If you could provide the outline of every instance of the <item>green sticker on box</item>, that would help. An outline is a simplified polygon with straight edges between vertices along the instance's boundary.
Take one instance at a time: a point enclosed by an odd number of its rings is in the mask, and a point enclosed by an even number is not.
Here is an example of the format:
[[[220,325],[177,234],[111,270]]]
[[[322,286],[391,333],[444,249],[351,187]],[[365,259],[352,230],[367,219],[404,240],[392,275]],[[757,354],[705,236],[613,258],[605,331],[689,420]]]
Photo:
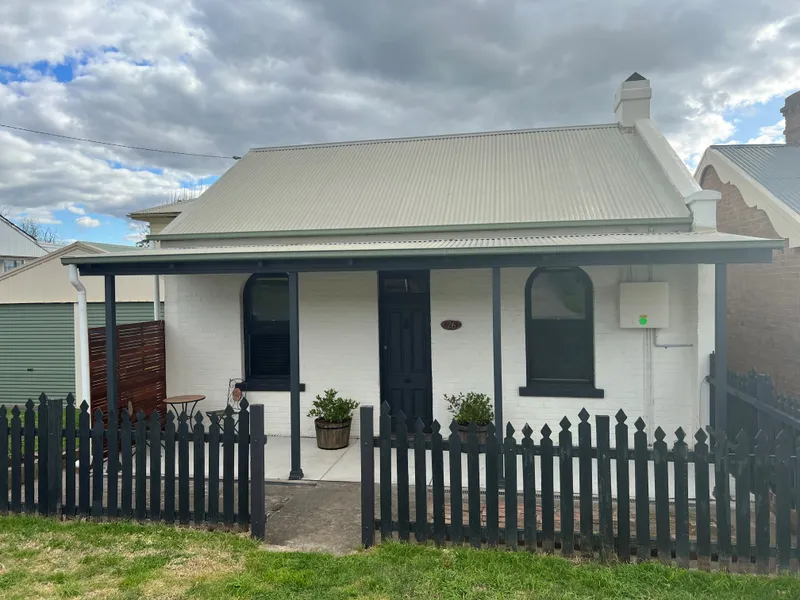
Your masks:
[[[643,326],[647,324],[648,320],[646,315],[640,315],[639,320],[639,324]]]

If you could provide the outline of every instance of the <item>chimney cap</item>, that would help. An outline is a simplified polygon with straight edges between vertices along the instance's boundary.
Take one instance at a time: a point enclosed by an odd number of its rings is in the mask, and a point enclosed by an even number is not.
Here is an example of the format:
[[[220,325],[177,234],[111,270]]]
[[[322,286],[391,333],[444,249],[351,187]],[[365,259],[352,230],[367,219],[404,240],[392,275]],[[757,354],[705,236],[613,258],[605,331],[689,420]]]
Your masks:
[[[644,81],[647,79],[639,73],[638,72],[634,72],[625,80],[627,82],[640,81]]]

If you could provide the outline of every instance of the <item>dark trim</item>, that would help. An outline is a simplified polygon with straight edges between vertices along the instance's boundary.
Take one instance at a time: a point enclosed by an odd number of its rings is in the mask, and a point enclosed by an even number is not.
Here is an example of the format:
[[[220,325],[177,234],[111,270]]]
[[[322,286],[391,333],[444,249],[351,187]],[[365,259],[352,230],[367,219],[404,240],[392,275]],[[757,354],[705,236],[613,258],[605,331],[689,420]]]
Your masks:
[[[382,271],[378,272],[377,282],[378,286],[379,339],[379,388],[382,402],[392,403],[386,388],[386,371],[387,367],[384,348],[387,344],[388,331],[387,320],[385,316],[386,307],[394,304],[402,304],[406,298],[404,294],[396,295],[384,291],[384,280],[388,278],[407,277],[420,277],[425,280],[426,292],[417,296],[424,296],[424,300],[427,317],[425,334],[426,338],[427,354],[426,374],[427,382],[426,415],[422,419],[428,432],[433,420],[433,392],[432,369],[432,345],[430,291],[430,272],[426,270],[404,270],[402,271]],[[413,421],[410,415],[406,415],[409,420],[408,424],[409,432],[413,430]]]
[[[242,296],[242,313],[244,372],[244,380],[257,380],[260,378],[251,376],[250,357],[251,350],[250,345],[251,326],[249,316],[252,312],[252,287],[262,278],[282,278],[286,281],[288,287],[288,275],[285,273],[257,273],[248,278],[244,286]],[[287,375],[285,382],[285,387],[288,392],[289,386],[289,380]],[[270,384],[275,385],[281,382],[273,380]],[[262,385],[265,380],[261,379]],[[254,389],[251,386],[247,389]]]
[[[235,386],[242,390],[259,392],[264,391],[269,391],[290,392],[290,381],[288,380],[283,381],[256,379],[249,379]],[[305,383],[300,383],[300,391],[303,392],[307,389]]]
[[[300,480],[305,476],[301,467],[300,428],[300,362],[299,339],[299,299],[298,276],[297,272],[289,272],[289,279],[290,363],[290,411],[291,445],[291,469],[289,475],[289,480]]]
[[[594,304],[593,283],[587,273],[578,267],[555,268],[549,267],[541,267],[534,270],[527,280],[524,290],[525,342],[526,386],[520,388],[520,395],[535,396],[582,397],[603,397],[603,391],[595,389],[595,375]],[[532,341],[534,336],[531,312],[531,291],[534,281],[540,274],[555,271],[567,271],[577,274],[582,281],[584,289],[585,326],[588,330],[587,341],[591,346],[591,371],[587,380],[575,381],[548,381],[538,380],[534,378],[531,367],[532,359]],[[595,395],[599,392],[600,396]]]
[[[495,423],[497,435],[501,437],[505,434],[503,418],[503,389],[502,366],[502,324],[501,315],[502,311],[501,292],[501,269],[495,266],[492,270],[492,322],[493,344],[493,363]],[[502,478],[504,464],[502,458],[498,455],[498,472]]]
[[[116,424],[117,420],[110,413],[117,414],[119,401],[118,358],[116,307],[116,299],[115,276],[106,274],[104,284],[104,303],[105,313],[107,380],[107,393],[109,424]]]
[[[554,397],[577,398],[604,398],[604,390],[596,388],[593,384],[585,384],[565,382],[532,382],[527,386],[519,387],[519,396],[538,397]]]
[[[727,358],[727,272],[725,264],[717,264],[715,270],[715,373],[723,375],[717,377],[719,383],[714,386],[715,423],[710,424],[715,430],[727,431],[727,399],[728,395],[727,376],[728,371]]]
[[[94,263],[72,261],[63,264],[78,264],[81,275],[145,275],[247,273],[302,272],[420,270],[503,267],[565,266],[679,264],[768,263],[772,261],[773,248],[697,250],[672,250],[650,251],[635,250],[602,252],[596,251],[502,254],[485,254],[367,258],[346,257],[338,258],[275,259],[239,259],[189,260],[166,262],[160,260],[137,262],[110,262],[100,260]]]

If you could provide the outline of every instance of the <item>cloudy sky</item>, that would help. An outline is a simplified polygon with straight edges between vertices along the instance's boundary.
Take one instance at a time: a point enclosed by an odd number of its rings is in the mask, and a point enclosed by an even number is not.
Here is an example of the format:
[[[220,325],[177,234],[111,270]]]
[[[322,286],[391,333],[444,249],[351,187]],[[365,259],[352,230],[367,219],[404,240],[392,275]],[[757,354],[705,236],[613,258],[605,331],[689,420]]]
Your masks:
[[[800,88],[800,5],[794,0],[605,0],[259,0],[108,0],[4,0],[0,5],[0,124],[128,145],[223,156],[243,155],[249,147],[353,139],[606,122],[613,121],[612,102],[617,85],[635,70],[652,79],[654,117],[685,162],[693,167],[707,145],[720,142],[783,141],[780,108],[786,95]],[[232,160],[153,153],[74,142],[0,128],[0,207],[50,223],[66,239],[121,242],[137,235],[123,215],[136,208],[165,202],[181,188],[208,185],[232,164]]]

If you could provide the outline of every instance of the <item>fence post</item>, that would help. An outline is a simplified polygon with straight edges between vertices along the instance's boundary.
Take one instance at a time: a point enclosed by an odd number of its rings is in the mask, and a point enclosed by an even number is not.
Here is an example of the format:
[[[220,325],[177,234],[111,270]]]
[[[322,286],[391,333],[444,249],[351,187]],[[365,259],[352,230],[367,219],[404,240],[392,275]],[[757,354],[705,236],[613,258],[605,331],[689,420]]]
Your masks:
[[[62,452],[61,450],[63,401],[59,399],[48,399],[48,413],[47,433],[48,437],[47,460],[48,465],[47,478],[47,512],[51,515],[56,514],[61,503],[62,476],[61,461]],[[40,423],[40,428],[46,425]]]
[[[361,488],[362,544],[366,549],[374,545],[375,531],[375,516],[374,451],[373,406],[361,406],[360,411],[361,476]]]
[[[266,439],[264,433],[264,404],[255,404],[250,407],[250,418],[251,440],[250,448],[251,458],[251,492],[252,496],[251,507],[251,537],[261,540],[265,540],[266,510],[265,455]],[[216,515],[210,515],[215,519]],[[210,426],[214,428],[214,423]],[[216,467],[218,468],[218,458]]]

